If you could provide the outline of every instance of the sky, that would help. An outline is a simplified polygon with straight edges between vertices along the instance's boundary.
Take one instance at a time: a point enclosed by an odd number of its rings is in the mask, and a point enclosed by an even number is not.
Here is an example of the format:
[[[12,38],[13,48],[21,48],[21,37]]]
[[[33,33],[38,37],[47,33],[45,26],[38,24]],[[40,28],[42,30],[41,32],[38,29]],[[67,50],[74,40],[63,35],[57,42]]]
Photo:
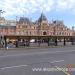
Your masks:
[[[62,20],[66,26],[70,27],[75,26],[75,0],[0,0],[0,10],[6,11],[0,16],[7,18],[5,19],[16,20],[16,16],[17,18],[22,17],[24,17],[22,16],[27,17],[33,21],[36,21],[40,16],[42,12],[44,13],[47,18],[49,22],[53,20]]]

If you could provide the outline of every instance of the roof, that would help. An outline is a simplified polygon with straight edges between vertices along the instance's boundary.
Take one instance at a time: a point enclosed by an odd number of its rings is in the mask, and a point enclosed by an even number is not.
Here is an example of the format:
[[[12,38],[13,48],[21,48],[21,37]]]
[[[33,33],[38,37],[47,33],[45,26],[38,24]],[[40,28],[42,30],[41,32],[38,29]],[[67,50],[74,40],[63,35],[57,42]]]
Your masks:
[[[6,29],[7,28],[16,29],[16,26],[10,26],[0,25],[0,29],[5,28]]]
[[[63,21],[56,20],[52,22],[55,24],[59,24],[57,25],[62,24],[63,24]]]
[[[30,24],[30,20],[28,18],[24,17],[20,17],[19,22],[21,25],[23,23]]]
[[[0,20],[5,20],[5,18],[4,17],[0,17]]]
[[[41,15],[39,19],[38,18],[38,22],[47,21],[47,18],[46,17],[42,12]]]

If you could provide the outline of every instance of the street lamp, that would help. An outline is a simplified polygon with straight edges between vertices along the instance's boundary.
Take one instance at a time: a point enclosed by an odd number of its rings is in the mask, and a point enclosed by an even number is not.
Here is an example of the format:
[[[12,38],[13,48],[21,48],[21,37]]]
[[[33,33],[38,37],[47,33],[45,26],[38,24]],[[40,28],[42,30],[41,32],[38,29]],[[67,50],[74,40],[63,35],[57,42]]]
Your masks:
[[[1,19],[1,14],[5,11],[0,10],[0,17]],[[0,46],[1,44],[2,36],[0,36]],[[1,25],[1,24],[0,23],[0,25]]]
[[[0,17],[1,19],[1,14],[2,14],[6,11],[0,10]],[[1,34],[0,37],[0,45],[1,43],[3,38]],[[0,24],[1,26],[1,21]]]

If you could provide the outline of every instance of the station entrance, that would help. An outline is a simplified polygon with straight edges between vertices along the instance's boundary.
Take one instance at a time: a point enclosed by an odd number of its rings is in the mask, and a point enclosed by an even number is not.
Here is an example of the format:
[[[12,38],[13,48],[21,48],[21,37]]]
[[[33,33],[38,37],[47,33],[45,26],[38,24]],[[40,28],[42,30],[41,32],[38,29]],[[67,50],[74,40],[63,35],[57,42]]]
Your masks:
[[[38,47],[43,46],[57,46],[61,44],[63,46],[68,45],[66,44],[74,45],[75,43],[75,37],[73,36],[4,36],[5,43],[5,47],[9,46],[8,45],[8,44],[12,44],[11,46],[11,48],[13,44],[14,46],[15,47],[25,47],[36,46],[40,46]]]

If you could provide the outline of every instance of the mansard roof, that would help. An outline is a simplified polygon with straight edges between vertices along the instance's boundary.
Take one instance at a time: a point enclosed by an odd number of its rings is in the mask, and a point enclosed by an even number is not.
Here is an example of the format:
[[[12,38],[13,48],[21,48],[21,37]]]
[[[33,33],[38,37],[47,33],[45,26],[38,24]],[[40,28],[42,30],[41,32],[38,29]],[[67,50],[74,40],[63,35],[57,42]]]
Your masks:
[[[64,21],[56,20],[52,22],[55,24],[59,24],[57,25],[63,24],[61,25],[65,24],[62,22]]]
[[[10,26],[0,25],[0,29],[4,29],[2,28],[6,29],[7,28],[16,29],[16,26]]]
[[[19,22],[21,25],[23,23],[30,24],[31,21],[27,18],[25,17],[20,17]]]
[[[0,17],[0,20],[5,20],[5,18],[4,17]]]

